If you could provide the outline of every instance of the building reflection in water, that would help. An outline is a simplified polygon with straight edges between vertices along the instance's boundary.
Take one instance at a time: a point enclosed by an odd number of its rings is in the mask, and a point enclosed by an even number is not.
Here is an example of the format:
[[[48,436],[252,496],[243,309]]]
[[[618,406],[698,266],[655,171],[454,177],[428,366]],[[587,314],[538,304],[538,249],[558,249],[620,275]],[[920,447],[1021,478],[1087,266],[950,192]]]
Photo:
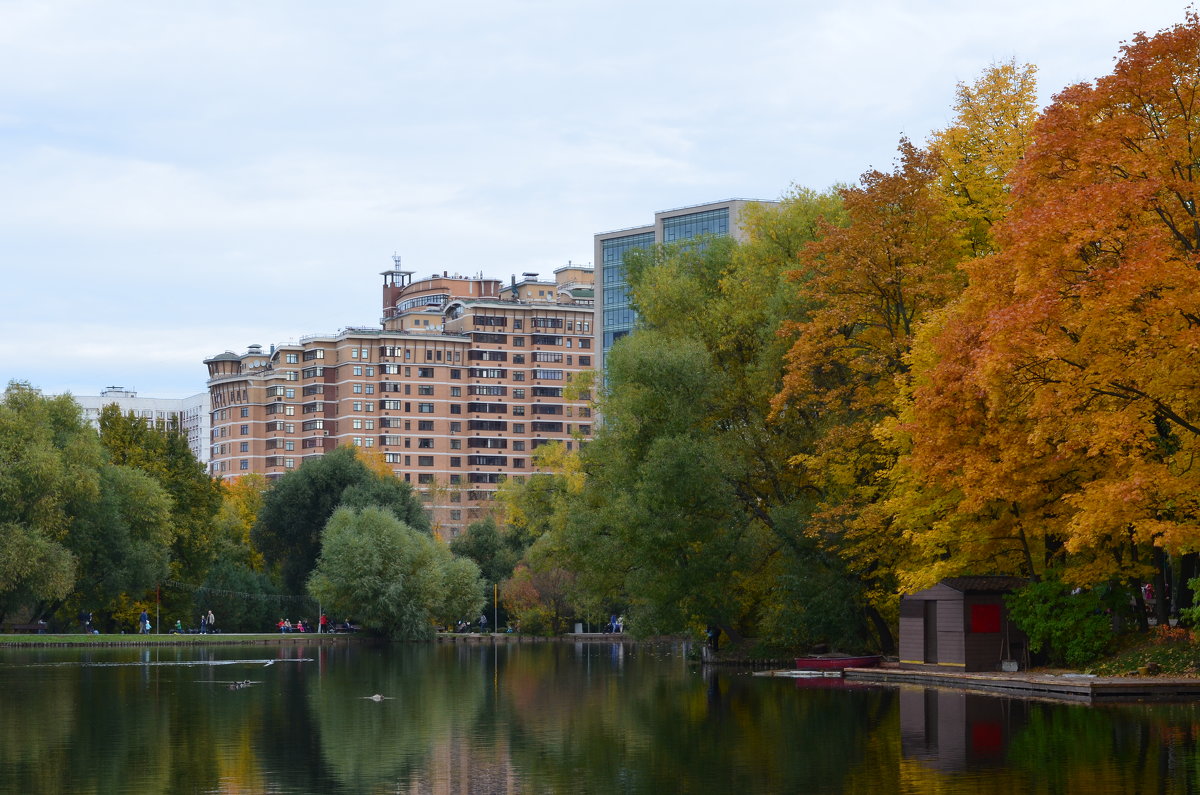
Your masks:
[[[903,757],[918,760],[942,772],[961,772],[982,767],[1003,765],[1008,747],[1012,739],[1028,722],[1028,701],[931,688],[902,688],[899,694],[900,710],[901,749]]]

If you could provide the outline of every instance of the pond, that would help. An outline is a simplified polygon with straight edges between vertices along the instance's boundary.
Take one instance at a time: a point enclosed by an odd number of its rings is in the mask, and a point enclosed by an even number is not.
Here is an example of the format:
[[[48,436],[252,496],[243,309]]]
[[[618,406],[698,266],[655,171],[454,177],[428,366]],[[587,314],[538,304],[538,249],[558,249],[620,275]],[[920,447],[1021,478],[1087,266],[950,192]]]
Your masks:
[[[688,662],[684,647],[604,643],[392,645],[167,647],[104,649],[8,649],[0,651],[0,792],[43,793],[273,792],[284,793],[777,793],[781,792],[1058,793],[1190,792],[1200,790],[1200,709],[1195,704],[1091,707],[1009,699],[939,690],[755,677],[741,671],[702,669]]]

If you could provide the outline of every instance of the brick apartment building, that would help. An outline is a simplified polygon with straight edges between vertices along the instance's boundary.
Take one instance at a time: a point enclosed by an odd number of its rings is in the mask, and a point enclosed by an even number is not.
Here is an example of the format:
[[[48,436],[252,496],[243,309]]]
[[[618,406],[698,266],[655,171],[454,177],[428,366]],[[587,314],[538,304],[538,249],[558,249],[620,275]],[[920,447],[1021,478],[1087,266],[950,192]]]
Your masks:
[[[339,445],[350,444],[381,453],[385,462],[418,491],[429,509],[435,529],[447,538],[457,534],[471,521],[486,515],[501,481],[536,471],[531,458],[537,447],[556,440],[572,448],[592,435],[591,395],[571,389],[572,378],[595,367],[592,268],[570,264],[554,272],[554,281],[541,281],[532,272],[506,286],[499,280],[444,274],[414,281],[412,271],[402,270],[397,257],[394,268],[383,273],[383,318],[379,328],[351,328],[265,349],[253,344],[243,355],[228,351],[206,359],[211,410],[210,473],[223,478],[258,472],[274,479]]]

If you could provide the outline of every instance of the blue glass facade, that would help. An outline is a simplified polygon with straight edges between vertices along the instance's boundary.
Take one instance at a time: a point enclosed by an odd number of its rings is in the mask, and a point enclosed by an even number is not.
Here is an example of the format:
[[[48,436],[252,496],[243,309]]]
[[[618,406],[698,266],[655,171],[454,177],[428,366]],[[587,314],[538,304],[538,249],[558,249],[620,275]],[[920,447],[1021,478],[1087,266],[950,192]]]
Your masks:
[[[602,355],[605,359],[614,342],[631,331],[636,319],[636,314],[630,307],[629,291],[624,262],[625,253],[633,249],[652,247],[656,238],[652,231],[603,240],[601,244],[601,263],[602,283],[599,287],[603,292],[603,328]]]
[[[728,236],[729,232],[729,208],[720,208],[712,210],[667,218],[662,220],[663,232],[663,243],[671,243],[702,235]]]
[[[630,249],[650,247],[657,243],[669,244],[705,235],[730,236],[731,207],[727,206],[664,217],[665,213],[658,214],[661,237],[655,231],[641,231],[601,240],[598,254],[601,277],[597,288],[601,291],[602,312],[601,367],[606,366],[607,356],[614,342],[632,331],[636,323],[636,314],[630,306],[629,290],[623,258]]]

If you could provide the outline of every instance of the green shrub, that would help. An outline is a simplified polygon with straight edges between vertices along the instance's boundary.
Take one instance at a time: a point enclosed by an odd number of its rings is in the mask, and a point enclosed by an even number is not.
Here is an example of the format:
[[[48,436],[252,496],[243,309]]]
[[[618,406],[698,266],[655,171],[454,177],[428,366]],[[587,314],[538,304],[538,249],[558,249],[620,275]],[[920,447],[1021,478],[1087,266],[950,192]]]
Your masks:
[[[1044,650],[1048,653],[1051,664],[1081,667],[1098,658],[1106,652],[1112,639],[1109,617],[1104,612],[1099,594],[1094,591],[1072,592],[1071,588],[1057,579],[1048,579],[1040,582],[1032,583],[1005,598],[1012,620],[1028,637],[1031,651],[1038,652]]]

